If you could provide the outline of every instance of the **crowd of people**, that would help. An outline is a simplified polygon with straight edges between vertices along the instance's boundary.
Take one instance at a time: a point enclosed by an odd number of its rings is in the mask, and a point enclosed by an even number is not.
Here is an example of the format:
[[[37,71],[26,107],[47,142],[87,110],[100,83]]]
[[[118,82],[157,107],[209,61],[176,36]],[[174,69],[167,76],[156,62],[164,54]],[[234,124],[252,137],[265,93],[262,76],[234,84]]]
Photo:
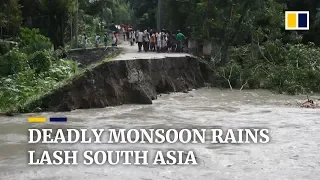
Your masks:
[[[101,38],[99,34],[96,34],[95,39],[95,47],[98,48],[99,48],[101,42]],[[88,38],[86,34],[83,34],[83,38],[82,43],[83,48],[87,48],[87,46],[89,42],[88,43]],[[107,47],[108,39],[108,35],[105,33],[103,38],[104,46]]]
[[[134,44],[138,44],[138,51],[140,52],[144,51],[145,52],[151,51],[152,52],[183,52],[184,43],[186,39],[185,35],[178,30],[175,32],[166,31],[164,28],[160,31],[150,29],[150,30],[136,30],[131,29],[130,31],[123,30],[122,33],[124,41],[129,41],[132,47]],[[119,33],[113,31],[112,36],[112,46],[117,46],[119,38]],[[95,39],[95,48],[99,48],[102,39],[99,34],[96,34]],[[88,38],[85,33],[83,36],[83,47],[86,48],[88,43]],[[108,34],[104,34],[103,41],[105,48],[107,47],[108,43]]]
[[[149,30],[138,30],[136,31],[132,30],[128,32],[124,32],[123,35],[124,41],[130,41],[131,46],[132,46],[136,43],[138,46],[138,50],[139,52],[143,51],[148,52],[148,51],[157,52],[183,52],[183,48],[184,42],[186,38],[183,33],[181,33],[179,29],[177,32],[173,32],[167,31],[164,29],[160,31],[155,31],[151,29]]]

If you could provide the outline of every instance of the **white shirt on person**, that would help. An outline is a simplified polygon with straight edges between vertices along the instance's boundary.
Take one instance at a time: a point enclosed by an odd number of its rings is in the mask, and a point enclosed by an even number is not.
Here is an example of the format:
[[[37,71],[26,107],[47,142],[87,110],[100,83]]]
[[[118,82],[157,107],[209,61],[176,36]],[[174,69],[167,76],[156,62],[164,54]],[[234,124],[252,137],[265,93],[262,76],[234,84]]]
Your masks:
[[[100,36],[98,34],[95,38],[96,42],[99,43],[100,41]]]
[[[144,34],[143,32],[138,32],[137,38],[137,42],[143,42],[143,38]]]
[[[161,47],[161,33],[156,33],[157,45],[159,47]]]
[[[163,31],[161,34],[162,38],[161,36],[162,41],[161,39],[161,45],[162,47],[166,47],[167,45],[167,38],[165,33]]]

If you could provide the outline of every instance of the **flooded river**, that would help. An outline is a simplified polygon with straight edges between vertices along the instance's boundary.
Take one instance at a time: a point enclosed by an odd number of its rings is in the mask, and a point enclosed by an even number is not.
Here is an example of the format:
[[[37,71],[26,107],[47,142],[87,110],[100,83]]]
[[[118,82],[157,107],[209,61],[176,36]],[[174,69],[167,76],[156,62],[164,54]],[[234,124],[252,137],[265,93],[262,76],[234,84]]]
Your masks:
[[[126,105],[94,110],[79,110],[68,113],[47,113],[37,114],[37,116],[68,116],[68,123],[60,123],[31,124],[27,122],[28,115],[9,118],[0,116],[0,180],[7,180],[152,180],[229,180],[240,179],[246,180],[250,179],[265,180],[318,180],[320,176],[320,109],[302,109],[297,106],[297,102],[305,101],[306,96],[293,96],[275,95],[267,91],[232,91],[204,88],[186,94],[180,93],[163,95],[156,100],[153,105]],[[63,145],[59,144],[51,145],[35,145],[27,144],[28,136],[28,131],[30,127],[47,128],[151,128],[204,128],[208,129],[216,127],[227,128],[269,128],[271,140],[268,144],[183,144],[144,145],[138,144],[87,144]],[[132,149],[137,150],[193,150],[196,154],[199,164],[183,166],[179,165],[167,166],[129,166],[119,165],[115,166],[107,165],[100,166],[96,165],[88,166],[81,165],[73,166],[28,166],[28,150],[66,150],[66,149],[83,151],[84,150]]]

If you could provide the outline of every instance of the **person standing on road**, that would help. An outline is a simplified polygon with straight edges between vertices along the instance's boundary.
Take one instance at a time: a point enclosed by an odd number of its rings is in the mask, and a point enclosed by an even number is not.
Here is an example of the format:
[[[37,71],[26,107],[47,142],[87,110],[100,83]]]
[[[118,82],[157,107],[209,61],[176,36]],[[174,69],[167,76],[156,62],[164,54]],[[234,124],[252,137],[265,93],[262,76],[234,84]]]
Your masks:
[[[151,32],[151,40],[150,45],[151,51],[155,51],[156,49],[156,36],[155,32]]]
[[[96,48],[99,48],[100,41],[100,37],[98,33],[95,38],[96,46]]]
[[[86,49],[87,41],[87,37],[85,33],[83,36],[83,45],[84,49]]]
[[[182,48],[183,42],[185,38],[185,37],[180,31],[179,29],[177,32],[177,38],[176,36],[177,42],[177,50],[178,52],[182,52]]]
[[[157,52],[160,52],[162,47],[161,44],[162,44],[161,39],[162,39],[161,36],[161,32],[158,31],[156,34],[157,44]]]
[[[167,52],[170,52],[168,53],[172,52],[172,46],[173,42],[171,34],[170,30],[169,32],[168,30],[166,34],[167,38]]]
[[[124,26],[122,29],[122,30],[124,41],[126,41],[126,31]]]
[[[126,37],[128,41],[131,40],[130,35],[130,31],[132,30],[129,30],[129,26],[127,24],[126,26]]]
[[[167,46],[167,39],[165,31],[165,29],[163,29],[161,33],[161,50],[162,52],[166,52]]]
[[[138,43],[138,39],[137,41],[138,37],[139,30],[137,30],[135,31],[136,43]]]
[[[133,46],[134,44],[134,37],[132,29],[129,33],[128,38],[129,36],[130,41],[130,45]]]
[[[113,33],[112,42],[112,46],[117,46],[117,36],[116,32]]]
[[[137,40],[139,52],[141,52],[142,47],[143,43],[143,38],[144,34],[142,29],[141,31],[138,32],[137,36]]]
[[[177,48],[177,43],[176,36],[175,32],[171,34],[172,44],[172,52],[176,52]]]
[[[105,32],[104,38],[104,42],[105,50],[107,48],[107,44],[108,38],[106,33]]]
[[[132,34],[133,44],[136,43],[136,31],[134,30],[132,30]]]
[[[150,36],[149,32],[146,30],[144,31],[143,40],[143,47],[145,52],[147,52],[149,50]]]

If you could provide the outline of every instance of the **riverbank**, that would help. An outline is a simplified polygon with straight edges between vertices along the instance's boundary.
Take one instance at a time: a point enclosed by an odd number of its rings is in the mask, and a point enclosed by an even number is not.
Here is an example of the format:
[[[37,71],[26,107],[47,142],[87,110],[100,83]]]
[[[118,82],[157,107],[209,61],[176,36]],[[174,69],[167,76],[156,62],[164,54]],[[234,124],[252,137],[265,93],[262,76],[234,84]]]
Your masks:
[[[65,83],[58,88],[47,94],[37,98],[16,109],[13,113],[48,112],[63,112],[78,109],[103,108],[109,106],[115,106],[125,104],[152,104],[152,100],[157,99],[157,95],[161,93],[178,92],[184,92],[204,86],[204,82],[197,59],[187,54],[170,54],[166,53],[162,54],[154,53],[137,53],[135,47],[131,47],[125,43],[119,48],[123,50],[120,55],[107,61],[96,62],[79,75]]]
[[[11,116],[16,113],[20,113],[20,110],[27,106],[31,103],[53,92],[58,90],[84,74],[87,71],[89,71],[102,63],[106,62],[120,54],[121,50],[115,47],[109,47],[106,49],[102,48],[96,49],[87,49],[85,50],[81,49],[72,51],[73,54],[65,53],[64,54],[65,59],[61,59],[53,60],[49,70],[43,73],[34,73],[32,70],[20,73],[6,78],[2,78],[2,83],[0,89],[0,99],[2,100],[0,106],[0,116]],[[89,54],[94,55],[90,62],[86,62],[86,58],[79,55],[74,55],[83,53],[83,50]]]

